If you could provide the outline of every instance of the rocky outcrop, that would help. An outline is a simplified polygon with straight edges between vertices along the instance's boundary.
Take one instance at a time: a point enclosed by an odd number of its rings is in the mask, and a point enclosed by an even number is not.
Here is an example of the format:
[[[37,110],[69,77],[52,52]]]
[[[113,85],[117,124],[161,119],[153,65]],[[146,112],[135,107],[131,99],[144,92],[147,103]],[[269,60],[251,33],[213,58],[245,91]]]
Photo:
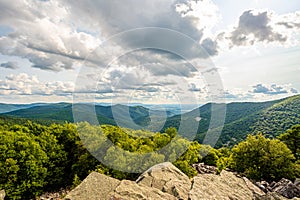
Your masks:
[[[96,172],[92,172],[91,174],[87,176],[87,178],[83,180],[81,184],[79,185],[73,190],[65,197],[65,200],[84,200],[82,199],[89,200],[110,200],[110,195],[120,183],[120,181],[116,179],[112,178]]]
[[[222,171],[220,175],[208,174],[202,174],[194,177],[192,187],[188,197],[192,200],[237,200],[241,199],[246,200],[253,200],[253,193],[248,187],[244,180],[235,176],[232,172]]]
[[[153,166],[145,172],[135,181],[124,180],[120,181],[95,172],[91,173],[85,180],[65,197],[65,200],[89,199],[98,200],[185,200],[254,200],[287,200],[287,198],[297,197],[299,190],[298,186],[285,179],[277,183],[268,184],[267,182],[253,183],[245,177],[238,176],[233,172],[223,171],[218,175],[211,173],[205,173],[199,174],[191,180],[171,163],[166,162]]]
[[[5,191],[4,190],[0,190],[0,200],[4,200],[5,196]]]
[[[138,178],[136,182],[140,185],[156,188],[162,191],[172,195],[178,198],[179,199],[187,199],[191,186],[191,182],[189,178],[182,172],[171,163],[167,162],[153,166],[145,172]]]
[[[160,190],[155,188],[137,184],[137,183],[132,181],[124,180],[125,181],[121,181],[120,185],[118,186],[112,194],[110,194],[110,199],[119,200],[177,200],[177,198],[167,193],[165,193]]]

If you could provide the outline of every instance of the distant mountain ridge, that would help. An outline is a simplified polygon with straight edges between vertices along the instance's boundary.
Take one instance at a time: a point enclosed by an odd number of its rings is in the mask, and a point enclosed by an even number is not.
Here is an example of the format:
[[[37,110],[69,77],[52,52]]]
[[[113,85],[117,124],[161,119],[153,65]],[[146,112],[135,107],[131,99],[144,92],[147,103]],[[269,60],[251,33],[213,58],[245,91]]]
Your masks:
[[[0,113],[4,113],[13,111],[21,109],[24,109],[37,106],[46,105],[48,104],[46,103],[40,103],[24,104],[14,104],[0,103]]]
[[[262,102],[246,102],[230,103],[226,105],[227,110],[226,111],[225,123],[220,137],[217,146],[221,146],[225,144],[232,145],[245,139],[248,134],[253,134],[261,132],[269,137],[276,137],[294,125],[300,124],[300,95],[272,101]],[[199,108],[201,119],[199,123],[198,132],[196,139],[197,141],[202,142],[209,127],[211,115],[211,102]],[[177,128],[181,117],[193,119],[197,116],[194,115],[199,111],[195,110],[181,115],[170,117],[166,123],[165,127],[173,126]],[[210,132],[218,131],[217,127]]]
[[[74,122],[73,115],[73,111],[76,111],[77,121],[84,121],[90,117],[91,113],[95,111],[97,119],[94,123],[116,125],[136,129],[147,129],[153,131],[162,131],[169,127],[178,128],[183,120],[194,122],[197,117],[200,121],[196,123],[198,131],[195,140],[202,142],[208,130],[211,120],[211,110],[213,103],[208,103],[187,113],[173,115],[172,111],[152,110],[141,105],[131,106],[117,104],[112,106],[107,105],[77,104],[73,105],[69,103],[58,103],[50,104],[39,104],[29,107],[23,107],[19,105],[20,109],[15,106],[13,111],[0,114],[3,117],[7,116],[32,119],[37,120],[49,120],[65,122]],[[225,144],[232,145],[244,139],[249,134],[261,132],[269,137],[274,137],[284,132],[292,126],[296,124],[300,124],[300,95],[272,101],[262,102],[237,102],[226,104],[226,112],[225,123],[220,137],[216,146],[221,146]],[[223,127],[217,127],[209,131],[213,132],[219,130]],[[189,138],[190,133],[187,131],[183,135]]]
[[[148,125],[151,121],[157,118],[161,119],[162,116],[168,117],[174,114],[170,111],[151,110],[142,106],[130,106],[122,105],[118,104],[110,106],[106,106],[96,105],[84,103],[73,104],[69,103],[56,103],[52,104],[47,104],[39,105],[28,107],[21,107],[21,109],[15,110],[8,112],[0,114],[2,116],[24,118],[35,120],[47,120],[59,122],[74,122],[83,121],[87,121],[93,124],[104,124],[117,125],[135,129],[139,129],[144,127]],[[97,119],[89,120],[92,112],[95,112]],[[74,120],[74,116],[76,117],[75,121]]]

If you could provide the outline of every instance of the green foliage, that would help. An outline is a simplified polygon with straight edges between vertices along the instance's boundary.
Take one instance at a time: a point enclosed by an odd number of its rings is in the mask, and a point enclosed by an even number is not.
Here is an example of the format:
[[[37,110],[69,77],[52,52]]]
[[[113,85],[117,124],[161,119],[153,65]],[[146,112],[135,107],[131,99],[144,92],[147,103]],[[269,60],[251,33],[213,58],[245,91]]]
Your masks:
[[[226,147],[223,147],[217,150],[218,154],[218,159],[216,163],[217,171],[218,174],[222,172],[221,171],[229,167],[230,165],[230,160],[231,160],[230,158],[232,153],[230,149]]]
[[[300,125],[296,125],[291,128],[292,129],[287,130],[284,134],[282,134],[277,138],[280,140],[284,142],[292,152],[297,160],[299,160],[300,158]]]
[[[192,167],[192,164],[197,163],[201,158],[200,154],[199,153],[201,146],[198,142],[194,142],[190,144],[186,152],[177,159],[173,164],[189,177],[193,177],[193,176],[197,175],[197,171]]]
[[[78,176],[77,175],[76,173],[75,175],[72,183],[72,187],[73,189],[77,186],[82,182]]]
[[[36,140],[35,136],[30,134],[21,132],[19,131],[15,132],[9,131],[0,131],[0,175],[1,173],[0,182],[0,188],[5,188],[8,198],[17,199],[29,199],[39,194],[43,191],[43,187],[47,184],[46,180],[47,174],[47,169],[44,165],[50,160],[46,153],[41,146]]]
[[[265,180],[269,181],[278,180],[284,177],[287,178],[294,178],[294,172],[293,163],[294,157],[290,149],[282,142],[277,139],[271,139],[265,138],[261,133],[255,136],[249,135],[246,140],[242,142],[235,146],[232,150],[231,163],[231,167],[238,172],[245,173],[249,178],[257,180]]]
[[[23,198],[27,199],[32,198],[40,194],[44,191],[51,191],[71,184],[76,171],[72,169],[78,161],[80,156],[85,152],[80,142],[75,125],[67,124],[61,125],[53,124],[50,126],[45,126],[27,121],[21,123],[24,125],[13,124],[5,126],[1,126],[0,133],[0,169],[1,173],[0,182],[0,188],[5,188],[8,198],[13,199],[18,199]],[[85,175],[89,172],[85,172]]]
[[[140,130],[135,130],[108,125],[95,126],[85,122],[74,124],[69,123],[44,125],[25,120],[17,120],[13,118],[0,118],[0,187],[6,190],[8,199],[29,199],[35,197],[43,192],[56,190],[62,187],[78,185],[90,172],[94,170],[115,178],[135,180],[140,174],[130,172],[134,169],[145,170],[150,166],[168,160],[191,178],[198,173],[192,168],[192,164],[200,162],[216,166],[219,172],[223,169],[230,167],[254,179],[277,180],[283,177],[292,179],[300,176],[299,146],[299,125],[292,128],[277,139],[269,139],[260,134],[256,136],[249,136],[245,141],[241,142],[232,149],[226,148],[215,149],[206,145],[201,145],[197,142],[191,142],[178,135],[175,128],[166,128],[163,133]],[[140,108],[132,111],[147,116],[147,110]],[[233,121],[240,115],[237,111],[227,122]],[[109,163],[109,167],[101,163],[93,156],[102,158],[105,163]],[[204,107],[207,117],[209,114],[209,107]],[[253,106],[248,112],[256,111]]]
[[[206,163],[204,164],[215,166],[217,165],[217,161],[219,158],[218,154],[220,153],[215,149],[208,145],[201,145],[200,152],[201,158],[202,156],[201,162]]]

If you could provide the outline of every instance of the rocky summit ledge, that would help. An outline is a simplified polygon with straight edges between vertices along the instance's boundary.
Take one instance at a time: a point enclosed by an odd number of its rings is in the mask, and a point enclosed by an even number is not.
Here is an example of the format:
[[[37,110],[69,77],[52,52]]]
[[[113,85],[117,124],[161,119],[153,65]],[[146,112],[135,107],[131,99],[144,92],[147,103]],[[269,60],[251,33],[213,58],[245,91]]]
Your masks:
[[[78,186],[65,197],[65,200],[80,200],[84,199],[89,200],[169,200],[254,200],[285,200],[288,199],[277,192],[264,191],[259,187],[246,178],[237,176],[233,172],[229,172],[224,170],[218,175],[212,173],[204,174],[199,174],[192,179],[190,179],[171,163],[167,162],[153,166],[145,172],[135,181],[124,180],[120,181],[116,179],[94,172],[93,172]],[[292,187],[296,195],[300,188],[295,185]],[[291,183],[285,183],[286,186],[291,187]],[[285,191],[283,185],[279,191]],[[300,199],[295,197],[292,199]]]

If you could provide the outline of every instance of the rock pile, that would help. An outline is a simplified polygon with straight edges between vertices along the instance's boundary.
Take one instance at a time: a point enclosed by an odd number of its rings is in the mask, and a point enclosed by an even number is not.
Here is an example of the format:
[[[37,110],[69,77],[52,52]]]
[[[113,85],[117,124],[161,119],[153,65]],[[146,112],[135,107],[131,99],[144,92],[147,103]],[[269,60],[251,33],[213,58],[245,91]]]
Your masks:
[[[93,200],[170,200],[249,200],[285,200],[291,197],[282,191],[287,191],[282,188],[290,187],[290,182],[283,181],[274,184],[274,192],[266,192],[246,178],[236,176],[233,172],[223,171],[218,175],[210,168],[201,164],[200,168],[203,172],[203,168],[208,169],[209,173],[202,173],[191,179],[170,163],[167,162],[156,165],[146,171],[135,181],[124,180],[120,181],[95,172],[91,173],[83,182],[66,196],[64,200],[80,200],[84,199]],[[290,193],[295,195],[297,193]]]
[[[299,181],[296,179],[295,183],[292,183],[290,180],[282,178],[279,182],[273,182],[269,184],[267,181],[256,182],[256,184],[260,189],[266,193],[272,193],[276,192],[276,193],[281,195],[285,197],[290,199],[294,197],[296,197],[300,198],[300,192]]]
[[[216,174],[217,170],[217,168],[213,166],[206,165],[203,163],[195,163],[197,164],[193,164],[193,166],[197,171],[200,174],[205,174],[209,173],[212,174]]]
[[[71,191],[70,188],[63,188],[61,189],[57,192],[47,192],[43,194],[39,197],[36,199],[41,200],[61,200],[61,197],[64,196]]]

